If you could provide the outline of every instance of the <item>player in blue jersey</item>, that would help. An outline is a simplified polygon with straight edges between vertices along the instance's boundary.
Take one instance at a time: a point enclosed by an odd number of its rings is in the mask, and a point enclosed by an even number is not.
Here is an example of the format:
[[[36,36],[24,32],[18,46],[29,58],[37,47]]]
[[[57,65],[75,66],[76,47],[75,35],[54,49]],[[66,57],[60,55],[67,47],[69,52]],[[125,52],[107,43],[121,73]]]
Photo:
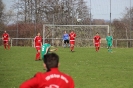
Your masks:
[[[113,39],[112,35],[111,37],[109,32],[108,35],[106,38],[108,50],[108,52],[112,52],[112,47]]]
[[[68,46],[69,48],[69,34],[67,34],[66,30],[63,35],[63,39],[64,47]]]
[[[45,59],[43,58],[45,54],[46,55],[48,53],[49,53],[53,52],[57,50],[58,49],[50,45],[48,40],[45,40],[45,42],[42,46],[41,53],[42,59]]]

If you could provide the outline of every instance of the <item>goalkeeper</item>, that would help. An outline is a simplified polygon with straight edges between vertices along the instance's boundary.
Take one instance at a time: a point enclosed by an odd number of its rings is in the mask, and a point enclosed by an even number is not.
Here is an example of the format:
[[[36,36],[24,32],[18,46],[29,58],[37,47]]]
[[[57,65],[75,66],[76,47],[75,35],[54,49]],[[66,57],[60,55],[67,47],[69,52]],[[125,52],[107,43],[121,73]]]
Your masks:
[[[43,58],[45,54],[46,55],[48,53],[49,53],[53,52],[57,50],[57,48],[55,48],[55,47],[50,45],[48,40],[45,40],[45,42],[42,46],[41,53],[42,59],[45,59]]]
[[[111,37],[109,32],[108,35],[106,38],[107,44],[108,52],[112,52],[112,47],[113,39],[112,35]]]

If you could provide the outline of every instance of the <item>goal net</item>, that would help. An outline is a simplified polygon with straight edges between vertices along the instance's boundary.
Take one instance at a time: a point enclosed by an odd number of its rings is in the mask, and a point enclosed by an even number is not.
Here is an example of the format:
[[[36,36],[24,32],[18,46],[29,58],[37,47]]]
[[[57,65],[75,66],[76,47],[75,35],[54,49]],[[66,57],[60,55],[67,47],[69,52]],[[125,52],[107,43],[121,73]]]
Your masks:
[[[52,45],[58,46],[62,46],[63,45],[62,38],[65,30],[68,34],[69,34],[71,30],[75,30],[74,31],[76,34],[76,42],[75,46],[82,47],[86,47],[93,46],[93,38],[95,35],[97,31],[100,35],[102,39],[102,44],[100,45],[105,46],[104,42],[105,43],[106,42],[105,39],[107,35],[109,32],[109,25],[43,25],[43,42],[44,44],[44,40],[47,39],[49,40]]]

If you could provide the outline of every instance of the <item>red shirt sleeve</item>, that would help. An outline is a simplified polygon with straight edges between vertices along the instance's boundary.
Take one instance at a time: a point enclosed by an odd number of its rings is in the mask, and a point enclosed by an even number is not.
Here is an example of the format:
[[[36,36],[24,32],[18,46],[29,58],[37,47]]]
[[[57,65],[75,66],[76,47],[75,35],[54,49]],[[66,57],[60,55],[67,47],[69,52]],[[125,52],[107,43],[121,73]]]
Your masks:
[[[74,82],[72,78],[70,77],[69,81],[70,83],[70,87],[68,88],[75,88]]]
[[[37,73],[34,77],[22,83],[19,88],[38,88],[39,81],[38,78],[40,75],[40,73]]]
[[[41,36],[41,38],[41,43],[43,40]]]
[[[8,33],[4,34],[7,36],[8,39],[9,35]]]
[[[40,39],[41,37],[40,41],[41,39],[41,44],[43,40],[41,36]]]
[[[70,36],[72,34],[69,34],[69,38]]]
[[[101,39],[100,35],[99,38],[100,39]]]

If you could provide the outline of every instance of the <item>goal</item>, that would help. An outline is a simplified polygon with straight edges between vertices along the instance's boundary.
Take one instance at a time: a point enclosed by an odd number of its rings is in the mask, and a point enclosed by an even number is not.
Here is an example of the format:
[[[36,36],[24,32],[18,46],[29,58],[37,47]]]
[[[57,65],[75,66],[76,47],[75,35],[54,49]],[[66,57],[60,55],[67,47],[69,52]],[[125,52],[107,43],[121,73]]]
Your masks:
[[[45,39],[49,39],[51,44],[54,45],[58,46],[62,46],[62,37],[65,30],[68,33],[70,33],[71,30],[74,30],[76,33],[76,46],[83,47],[93,46],[93,42],[92,42],[94,35],[95,37],[95,35],[97,31],[100,35],[103,41],[103,44],[105,41],[105,39],[107,35],[109,32],[109,25],[48,25],[44,24],[43,27],[43,44]],[[103,45],[104,47],[104,43]]]

